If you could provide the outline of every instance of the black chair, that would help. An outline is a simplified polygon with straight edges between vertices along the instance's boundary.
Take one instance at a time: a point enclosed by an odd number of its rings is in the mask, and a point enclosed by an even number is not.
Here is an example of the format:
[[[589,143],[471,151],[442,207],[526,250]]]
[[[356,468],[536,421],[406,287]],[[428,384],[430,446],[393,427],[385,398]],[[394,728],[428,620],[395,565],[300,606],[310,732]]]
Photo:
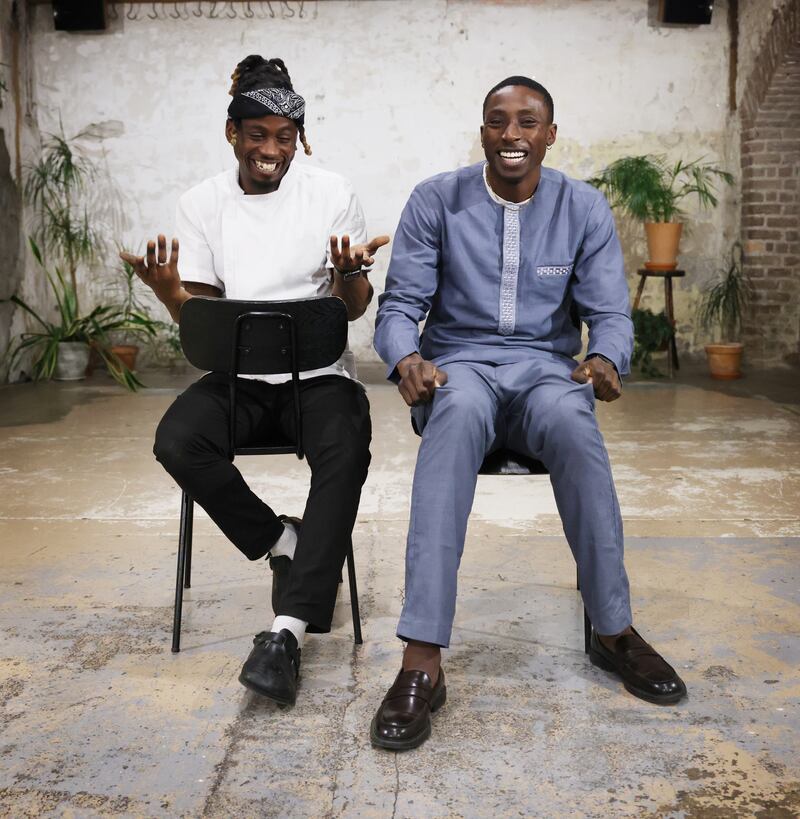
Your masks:
[[[549,473],[545,466],[539,461],[523,454],[507,448],[502,448],[492,452],[485,457],[478,471],[478,475],[497,475],[508,476],[531,475],[548,475]],[[592,626],[584,605],[583,609],[584,619],[584,647],[585,653],[589,653]],[[421,435],[412,416],[411,423],[415,434]],[[580,582],[576,572],[576,589],[580,591]]]
[[[179,324],[181,344],[187,360],[198,369],[227,373],[230,377],[230,407],[229,448],[231,461],[238,455],[296,454],[301,461],[304,456],[299,385],[299,372],[329,366],[339,359],[347,344],[347,313],[344,303],[335,297],[279,302],[256,302],[194,297],[182,305]],[[235,424],[238,375],[288,374],[292,375],[296,436],[296,441],[271,441],[259,446],[235,447]],[[183,491],[182,495],[172,645],[172,652],[179,653],[183,590],[191,587],[192,534],[194,500]],[[355,644],[363,644],[352,543],[346,555]]]

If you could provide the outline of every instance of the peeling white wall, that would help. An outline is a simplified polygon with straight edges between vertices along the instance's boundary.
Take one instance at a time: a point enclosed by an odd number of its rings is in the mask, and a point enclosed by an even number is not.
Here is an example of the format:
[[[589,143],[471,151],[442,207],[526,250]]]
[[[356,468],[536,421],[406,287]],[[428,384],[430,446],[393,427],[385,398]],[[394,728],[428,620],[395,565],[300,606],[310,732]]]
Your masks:
[[[129,226],[123,241],[134,247],[158,231],[171,232],[177,196],[196,182],[231,165],[231,153],[223,134],[229,77],[238,60],[250,53],[284,57],[298,91],[307,98],[307,134],[315,153],[309,161],[345,174],[354,182],[365,208],[371,233],[394,232],[403,204],[414,185],[426,176],[481,159],[478,137],[481,101],[488,87],[509,74],[528,74],[545,84],[554,96],[560,136],[547,162],[573,176],[584,177],[623,154],[653,152],[718,161],[738,174],[738,124],[727,112],[729,43],[726,2],[718,0],[711,26],[658,28],[649,24],[646,0],[541,0],[530,2],[460,2],[456,0],[307,1],[304,19],[151,19],[143,12],[135,22],[121,16],[105,34],[74,34],[53,31],[47,7],[37,8],[33,46],[39,121],[45,131],[61,116],[67,133],[77,132],[91,122],[118,122],[117,134],[103,141],[110,170],[125,199]],[[720,264],[738,226],[736,190],[724,192],[719,210],[702,216],[684,242],[681,263],[689,273],[675,299],[682,342],[686,348],[697,343],[690,323],[698,283]],[[373,311],[353,328],[354,346],[361,359],[375,358],[370,346]],[[638,229],[623,231],[631,275],[645,258]],[[372,279],[380,292],[388,256],[384,256]],[[651,282],[654,308],[662,305],[659,289]]]

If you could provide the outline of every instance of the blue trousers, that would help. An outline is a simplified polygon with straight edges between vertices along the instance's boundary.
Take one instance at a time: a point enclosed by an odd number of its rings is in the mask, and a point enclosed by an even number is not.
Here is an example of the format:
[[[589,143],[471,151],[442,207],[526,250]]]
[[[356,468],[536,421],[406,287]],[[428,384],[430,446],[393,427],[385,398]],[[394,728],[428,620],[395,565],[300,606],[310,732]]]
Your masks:
[[[431,403],[412,409],[417,428],[422,432],[413,484],[406,557],[405,600],[397,631],[399,637],[448,647],[455,613],[458,572],[480,464],[487,453],[505,446],[540,460],[548,470],[564,531],[577,564],[583,600],[595,629],[601,634],[617,634],[632,624],[628,581],[623,562],[623,527],[606,449],[596,421],[592,385],[573,382],[570,375],[576,364],[571,358],[545,352],[525,351],[518,360],[502,364],[451,362],[441,366],[448,376],[447,384],[437,389]]]

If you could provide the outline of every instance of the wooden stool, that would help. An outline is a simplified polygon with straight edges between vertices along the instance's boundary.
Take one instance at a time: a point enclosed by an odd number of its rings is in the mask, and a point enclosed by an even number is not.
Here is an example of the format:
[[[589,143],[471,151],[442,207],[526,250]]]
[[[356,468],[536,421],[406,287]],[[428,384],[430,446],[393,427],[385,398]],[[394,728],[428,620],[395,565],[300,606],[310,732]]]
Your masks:
[[[640,280],[634,301],[633,310],[638,309],[641,297],[648,277],[660,277],[664,279],[665,314],[673,329],[673,333],[668,343],[668,369],[669,377],[673,377],[673,368],[678,371],[679,365],[674,331],[675,325],[673,301],[672,278],[685,277],[685,271],[676,269],[668,270],[657,270],[645,268],[637,270]]]

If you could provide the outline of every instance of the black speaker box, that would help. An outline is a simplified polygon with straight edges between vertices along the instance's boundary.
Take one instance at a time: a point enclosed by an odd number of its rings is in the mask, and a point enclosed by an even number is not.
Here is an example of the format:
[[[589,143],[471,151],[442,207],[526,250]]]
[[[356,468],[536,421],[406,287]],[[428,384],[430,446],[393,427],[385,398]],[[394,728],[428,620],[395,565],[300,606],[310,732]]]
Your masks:
[[[56,30],[71,31],[102,30],[106,29],[106,0],[53,0],[53,17]]]
[[[707,24],[711,22],[714,0],[660,0],[658,15],[659,22],[671,24],[686,24],[690,25]]]

